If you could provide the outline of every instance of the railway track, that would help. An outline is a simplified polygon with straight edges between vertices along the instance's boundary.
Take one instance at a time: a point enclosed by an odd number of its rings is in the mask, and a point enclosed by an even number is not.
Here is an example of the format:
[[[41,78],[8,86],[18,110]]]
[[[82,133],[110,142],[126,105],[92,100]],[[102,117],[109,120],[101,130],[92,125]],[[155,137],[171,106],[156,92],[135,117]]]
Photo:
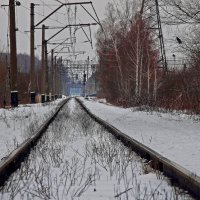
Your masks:
[[[85,105],[78,99],[76,99],[85,111],[96,121],[102,125],[111,133],[118,139],[124,143],[127,146],[132,149],[136,152],[142,157],[146,159],[151,162],[150,163],[151,167],[162,172],[168,177],[172,180],[171,181],[175,183],[180,187],[190,192],[191,195],[198,199],[200,199],[200,177],[191,172],[174,162],[164,157],[153,150],[137,141],[125,134],[120,131],[105,121],[101,119],[89,111]]]
[[[5,160],[0,163],[0,181],[2,187],[0,191],[1,197],[8,193],[17,198],[30,197],[37,199],[69,199],[83,197],[80,199],[94,199],[102,195],[108,188],[112,188],[108,179],[118,183],[113,192],[113,199],[139,198],[138,185],[135,189],[132,184],[141,173],[148,174],[153,173],[155,177],[159,177],[160,181],[158,184],[161,189],[158,192],[158,186],[152,191],[143,188],[144,191],[140,191],[142,195],[152,195],[156,199],[160,199],[161,192],[165,191],[162,197],[164,199],[172,199],[168,193],[172,191],[171,189],[166,190],[169,186],[165,185],[166,179],[158,172],[152,172],[143,160],[133,153],[134,150],[147,160],[151,160],[151,166],[172,178],[183,188],[188,190],[192,195],[199,199],[199,194],[197,190],[199,186],[196,181],[197,177],[190,176],[179,166],[164,158],[155,152],[130,138],[109,124],[95,116],[85,107],[79,99],[71,101],[68,99],[57,109],[53,116],[49,118],[33,137],[26,141],[17,149],[10,154]],[[181,196],[181,192],[178,193],[180,199],[193,199],[188,196]],[[185,181],[190,184],[190,187],[185,187]],[[118,140],[122,141],[128,148],[121,144]],[[106,188],[101,189],[103,184]],[[18,187],[19,193],[15,192]],[[190,190],[192,186],[196,189]],[[105,194],[104,199],[108,199]],[[147,200],[151,196],[146,196]],[[161,191],[163,186],[165,189]],[[143,184],[141,183],[141,190]]]
[[[43,123],[32,137],[26,140],[16,149],[6,157],[0,162],[0,186],[4,185],[5,182],[8,178],[14,171],[20,167],[22,161],[27,157],[30,152],[31,148],[33,148],[37,143],[37,142],[41,137],[44,132],[45,132],[49,125],[54,119],[62,108],[69,100],[68,98],[67,100],[65,100],[61,103],[52,116],[51,116]]]

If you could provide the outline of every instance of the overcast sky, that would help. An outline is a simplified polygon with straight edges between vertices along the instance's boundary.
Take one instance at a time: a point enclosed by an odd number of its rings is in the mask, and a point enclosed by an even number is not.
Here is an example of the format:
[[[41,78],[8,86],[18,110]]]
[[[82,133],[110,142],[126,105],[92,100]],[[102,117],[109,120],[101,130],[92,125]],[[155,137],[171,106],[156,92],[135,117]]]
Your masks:
[[[29,31],[30,23],[30,3],[33,2],[40,5],[35,7],[35,23],[39,22],[42,19],[50,13],[60,5],[56,0],[19,0],[22,6],[16,7],[16,27],[20,30],[17,33],[17,49],[18,53],[25,53],[29,54],[30,50],[30,37],[29,33],[25,33],[25,31]],[[168,59],[172,59],[172,54],[180,55],[176,48],[177,44],[175,40],[177,36],[181,37],[182,31],[176,27],[172,26],[165,26],[163,23],[163,31],[165,43],[166,52]],[[84,43],[87,39],[82,30],[80,28],[76,33],[76,51],[84,51],[87,52],[83,55],[78,57],[78,59],[87,59],[88,55],[91,58],[95,56],[95,43],[94,36],[99,26],[92,26],[93,43],[94,47],[92,50],[90,43]],[[8,48],[7,38],[8,28],[8,7],[0,8],[0,50],[6,51]],[[65,6],[56,13],[57,14],[52,15],[50,19],[46,20],[44,24],[47,26],[63,26],[68,24],[67,10],[68,10]],[[106,10],[105,8],[108,2],[115,2],[118,0],[89,0],[87,1],[92,1],[100,20],[104,19]],[[77,23],[93,23],[94,21],[79,5],[77,8]],[[37,50],[36,51],[36,55],[39,56],[41,55],[41,30],[36,30],[35,33]],[[54,38],[52,42],[59,40],[63,40],[69,36],[69,29],[67,29],[61,33]],[[46,30],[46,37],[47,39],[53,35],[58,30]],[[84,5],[87,10],[94,16],[96,16],[92,9],[91,5]],[[64,3],[71,2],[82,2],[87,0],[59,0]],[[0,0],[0,5],[4,4],[8,4],[9,0]],[[48,44],[48,51],[55,47]],[[71,6],[71,13],[74,12],[75,8],[74,6]],[[59,54],[59,56],[68,57],[68,54]],[[85,30],[89,35],[89,29],[87,28]]]
[[[29,31],[30,23],[30,3],[33,2],[40,5],[35,7],[35,23],[39,22],[42,19],[49,13],[56,9],[59,4],[54,0],[19,0],[22,6],[16,7],[16,27],[20,30],[17,33],[17,53],[25,53],[29,54],[29,50],[30,46],[29,37],[30,37],[29,33],[25,33],[25,31]],[[8,48],[7,38],[8,28],[8,7],[0,7],[0,50],[6,51]],[[90,43],[84,43],[87,39],[82,30],[81,29],[77,31],[77,51],[87,51],[84,55],[85,59],[88,56],[94,56],[95,46],[92,51]],[[62,26],[67,24],[67,9],[68,8],[64,7],[58,11],[57,14],[52,15],[51,19],[44,22],[46,26]],[[113,0],[89,0],[92,1],[100,20],[104,19],[105,8],[107,3]],[[77,23],[92,23],[95,21],[80,7],[82,6],[77,6]],[[37,46],[36,55],[41,55],[41,47],[37,45],[41,45],[41,30],[36,30],[35,34],[36,40],[36,48]],[[51,42],[64,39],[69,37],[69,29],[64,31],[54,38]],[[46,30],[46,38],[48,38],[59,30]],[[82,2],[88,0],[59,0],[64,3],[69,2]],[[83,5],[94,17],[95,15],[90,5]],[[92,30],[93,40],[95,33],[99,27],[97,26],[91,26]],[[0,0],[0,5],[4,4],[8,4],[9,0]],[[75,8],[74,6],[71,6],[71,13],[74,12]],[[49,44],[48,48],[49,52],[54,46],[50,45]],[[89,29],[87,28],[85,30],[89,35]]]

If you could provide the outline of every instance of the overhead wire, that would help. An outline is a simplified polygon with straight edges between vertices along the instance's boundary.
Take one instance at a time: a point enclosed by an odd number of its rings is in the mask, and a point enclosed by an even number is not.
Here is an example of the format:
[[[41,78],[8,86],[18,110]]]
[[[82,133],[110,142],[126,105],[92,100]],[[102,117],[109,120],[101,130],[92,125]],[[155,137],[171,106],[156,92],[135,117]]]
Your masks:
[[[82,20],[78,17],[76,13],[77,11],[77,6],[75,6],[75,13],[70,6],[66,7],[66,9],[70,10],[69,17],[67,17],[67,14],[66,13],[64,14],[60,12],[58,13],[64,16],[66,20],[68,18],[68,21],[70,23],[72,23],[72,18],[74,17],[75,24],[77,24],[77,20],[81,23]],[[42,0],[39,1],[42,2],[43,9],[43,13],[42,14],[39,12],[35,12],[35,14],[39,15],[37,16],[41,16],[44,17],[45,15],[45,9],[43,8],[47,7],[51,10],[53,10],[53,9],[50,4],[47,4]],[[67,25],[65,23],[61,22],[62,21],[54,18],[50,17],[49,16],[49,20],[63,25]],[[30,12],[30,8],[25,7],[27,6],[21,5],[23,9],[24,8],[27,12]],[[76,27],[75,26],[73,36],[75,36],[75,32],[79,29]],[[28,38],[27,34],[23,33],[24,32],[20,30],[18,31],[22,34],[25,34]],[[55,0],[53,0],[59,3],[63,3],[61,1]],[[67,0],[67,1],[65,0],[66,4],[68,2],[69,4],[69,1]],[[90,38],[91,36],[91,30],[88,31],[90,31]],[[17,20],[17,24],[19,23]],[[63,44],[65,41],[64,39]],[[67,22],[67,20],[64,21]],[[62,39],[58,40],[61,41],[61,40]],[[75,42],[75,40],[72,41]],[[88,28],[90,29],[90,27]],[[71,14],[73,15],[70,15]],[[72,37],[72,34],[71,35]],[[74,50],[75,52],[75,49]]]
[[[71,23],[71,21],[70,10],[73,16],[74,15],[75,16],[72,9],[71,10],[71,6],[65,6],[68,18],[68,24],[70,25]],[[70,26],[69,32],[71,38],[71,42],[73,43],[72,47],[72,51],[75,52],[76,51],[75,46],[75,42],[77,41],[73,39],[72,41],[72,29]],[[65,0],[66,5],[68,3],[70,2],[67,0]],[[74,33],[75,33],[75,29],[74,28]],[[73,35],[75,38],[75,34]]]
[[[62,2],[58,0],[53,0],[60,3],[60,4],[64,4]]]
[[[66,25],[65,24],[58,21],[50,17],[49,16],[49,20],[52,21],[56,22],[62,25]],[[22,7],[30,12],[30,8],[27,7],[23,5],[21,5]],[[42,14],[38,12],[36,12],[34,13],[40,16],[44,17],[45,15]]]
[[[87,34],[82,26],[81,27],[81,28],[83,32],[86,36],[86,37],[88,40],[88,42],[90,42],[92,49],[93,47],[92,42],[91,31],[90,33],[91,29],[89,29],[89,33],[91,38],[89,40],[89,36],[88,38]],[[75,6],[75,14],[71,8],[69,8],[75,17],[75,23],[78,23],[76,21],[77,17],[79,21],[81,24],[81,20],[76,14],[77,9]],[[99,20],[98,17],[96,21],[96,19],[92,16],[91,15],[85,8],[84,6],[81,5],[81,8],[82,6],[84,10],[94,19],[92,20],[95,20],[98,24],[97,20],[98,20]],[[74,29],[74,34],[78,29],[76,26]],[[66,5],[68,2],[69,4],[69,0],[65,0]],[[95,12],[93,5],[92,6],[92,7],[94,11]],[[97,14],[97,13],[94,14],[98,15]]]
[[[43,5],[49,8],[49,9],[53,11],[55,10],[51,7],[53,6],[59,6],[57,5],[53,5],[45,3],[44,0],[38,0],[43,3]],[[58,11],[54,14],[56,14],[67,15],[65,13]]]

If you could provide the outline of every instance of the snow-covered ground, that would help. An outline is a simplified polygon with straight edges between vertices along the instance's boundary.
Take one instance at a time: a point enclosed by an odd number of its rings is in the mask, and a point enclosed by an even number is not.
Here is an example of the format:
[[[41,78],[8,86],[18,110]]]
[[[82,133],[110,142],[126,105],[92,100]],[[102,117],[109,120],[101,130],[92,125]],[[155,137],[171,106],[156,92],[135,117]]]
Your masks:
[[[81,99],[83,102],[90,110],[93,113],[99,117],[113,125],[121,131],[126,134],[140,142],[156,151],[165,157],[175,162],[189,170],[194,173],[200,176],[200,161],[199,157],[200,153],[200,121],[196,119],[199,117],[197,116],[195,120],[193,117],[184,114],[170,113],[155,112],[139,111],[136,109],[130,108],[126,109],[110,105],[106,105],[92,100],[86,100],[82,98]]]
[[[20,104],[18,108],[10,109],[0,109],[0,159],[1,159],[6,156],[13,150],[33,133],[47,118],[55,109],[58,104],[61,100],[62,99],[59,99],[54,102],[47,104],[33,104],[21,105]]]
[[[9,200],[7,199],[24,200],[30,199],[35,200],[48,199],[55,200],[59,199],[64,200],[125,200],[129,199],[140,200],[192,200],[191,197],[175,187],[171,186],[169,180],[160,173],[149,168],[144,161],[131,150],[125,146],[111,134],[107,132],[104,128],[89,117],[76,101],[73,99],[66,104],[52,123],[39,141],[36,147],[31,152],[28,158],[14,174],[9,178],[4,187],[0,188],[0,199]]]

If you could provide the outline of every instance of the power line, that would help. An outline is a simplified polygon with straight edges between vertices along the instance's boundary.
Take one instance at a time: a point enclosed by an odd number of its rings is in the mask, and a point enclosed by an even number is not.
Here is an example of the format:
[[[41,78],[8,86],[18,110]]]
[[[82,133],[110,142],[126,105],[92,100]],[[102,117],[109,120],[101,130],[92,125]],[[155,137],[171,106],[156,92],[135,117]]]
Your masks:
[[[54,9],[50,6],[59,6],[57,5],[46,4],[43,0],[38,0],[43,3],[43,7],[45,5],[47,7],[51,10],[53,11]],[[59,14],[67,16],[66,15],[66,14],[61,12],[57,12]]]
[[[66,25],[63,23],[61,23],[61,22],[50,17],[49,16],[49,20],[56,22],[62,25]],[[30,8],[27,7],[23,5],[21,5],[22,7],[30,12]],[[45,15],[40,14],[42,13],[36,12],[34,13],[40,16],[44,17]]]

